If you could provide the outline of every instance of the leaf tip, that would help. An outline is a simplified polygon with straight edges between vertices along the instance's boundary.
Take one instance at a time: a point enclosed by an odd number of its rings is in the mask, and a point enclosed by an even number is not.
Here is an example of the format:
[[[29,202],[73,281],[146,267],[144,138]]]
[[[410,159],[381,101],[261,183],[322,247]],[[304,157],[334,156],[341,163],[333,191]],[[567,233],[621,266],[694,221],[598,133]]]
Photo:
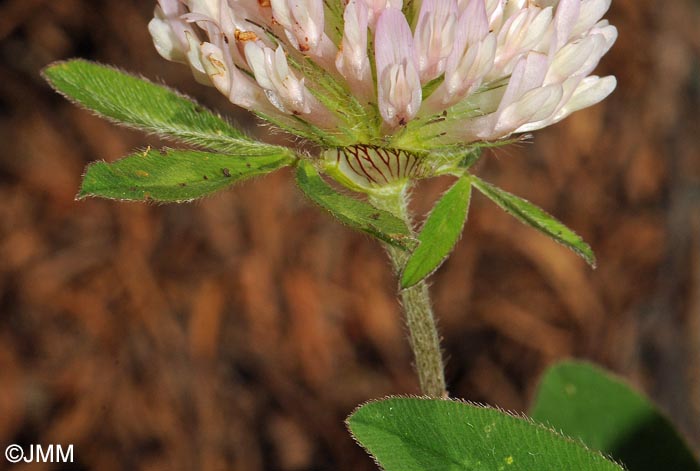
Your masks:
[[[74,199],[76,201],[82,201],[99,195],[95,191],[91,191],[87,186],[84,179],[79,189],[79,190]]]
[[[57,74],[66,71],[72,64],[81,63],[86,63],[87,61],[80,59],[69,59],[65,60],[60,60],[52,62],[47,65],[41,69],[40,73],[41,77],[49,83],[53,85],[53,81],[56,78]]]
[[[589,266],[590,268],[595,270],[597,267],[597,260],[596,256],[591,247],[587,244],[579,251],[579,254]]]
[[[44,81],[48,83],[50,86],[55,88],[54,81],[55,77],[55,73],[60,69],[64,67],[65,61],[57,61],[49,64],[40,70],[40,75]]]

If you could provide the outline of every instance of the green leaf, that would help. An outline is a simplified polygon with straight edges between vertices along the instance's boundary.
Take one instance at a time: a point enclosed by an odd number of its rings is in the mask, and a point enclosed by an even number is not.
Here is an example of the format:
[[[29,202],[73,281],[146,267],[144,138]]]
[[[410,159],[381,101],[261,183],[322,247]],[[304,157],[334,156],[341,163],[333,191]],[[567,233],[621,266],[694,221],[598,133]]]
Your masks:
[[[426,221],[418,238],[420,244],[410,257],[403,271],[401,279],[401,287],[405,289],[411,287],[431,274],[439,267],[452,251],[460,236],[467,218],[471,192],[471,179],[467,176],[463,176],[444,194],[434,207]]]
[[[135,201],[183,202],[202,197],[223,189],[239,181],[268,173],[290,164],[294,160],[285,153],[263,156],[245,157],[189,150],[174,150],[154,151],[148,150],[128,156],[113,163],[97,162],[88,166],[78,198],[96,196],[113,199]]]
[[[570,249],[583,258],[594,269],[596,265],[595,255],[589,245],[584,242],[582,238],[546,212],[526,200],[509,193],[473,176],[474,186],[495,203],[508,213],[512,215],[522,222],[536,229]]]
[[[349,197],[337,192],[324,181],[311,163],[301,160],[298,165],[297,176],[297,182],[302,191],[313,201],[328,211],[335,217],[345,224],[353,228],[369,234],[389,244],[406,250],[413,242],[410,231],[404,222],[387,211],[381,210],[365,202]]]
[[[621,380],[599,368],[587,363],[567,361],[555,365],[544,374],[532,410],[532,415],[534,419],[552,426],[566,434],[581,440],[589,446],[605,453],[620,461],[629,471],[656,471],[660,470],[691,471],[700,470],[700,466],[687,445],[667,418],[646,398]]]
[[[362,406],[351,415],[347,422],[351,432],[385,471],[619,471],[623,469],[596,452],[592,452],[574,440],[566,438],[547,428],[493,409],[450,400],[406,398],[390,398]]]
[[[170,89],[110,67],[82,60],[53,63],[43,71],[44,77],[56,90],[79,105],[115,122],[172,139],[218,151],[251,155],[262,155],[277,152],[284,148],[254,141],[230,125],[220,117],[205,109],[190,99]]]

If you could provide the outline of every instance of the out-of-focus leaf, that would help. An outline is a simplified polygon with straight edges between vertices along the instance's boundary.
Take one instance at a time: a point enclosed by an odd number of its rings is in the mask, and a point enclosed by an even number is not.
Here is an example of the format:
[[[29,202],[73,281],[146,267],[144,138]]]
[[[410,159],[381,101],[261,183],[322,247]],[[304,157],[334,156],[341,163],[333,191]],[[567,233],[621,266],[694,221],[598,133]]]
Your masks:
[[[524,223],[534,228],[570,249],[583,258],[590,266],[595,267],[596,263],[595,255],[589,245],[584,242],[582,238],[546,212],[529,202],[475,177],[472,177],[474,186],[505,211]]]
[[[297,173],[297,183],[306,196],[329,212],[343,223],[353,228],[369,234],[383,241],[399,248],[406,249],[414,243],[410,231],[404,222],[387,211],[378,209],[367,203],[355,199],[337,192],[323,180],[312,164],[303,160],[299,162]]]
[[[601,454],[589,450],[579,443],[540,425],[493,409],[450,400],[407,398],[390,398],[362,406],[349,417],[347,422],[351,432],[385,471],[622,471],[621,467],[606,459]]]
[[[172,139],[223,152],[247,155],[268,155],[285,148],[254,141],[216,115],[175,91],[123,72],[114,68],[82,60],[53,63],[43,71],[44,77],[56,90],[79,105],[115,122]]]
[[[188,201],[208,195],[242,180],[269,173],[291,163],[293,159],[288,154],[246,157],[189,150],[175,150],[153,151],[149,149],[123,158],[113,163],[97,162],[88,166],[78,198],[96,196],[118,200],[176,202]]]
[[[420,244],[411,255],[403,270],[401,278],[401,287],[405,289],[414,285],[428,276],[436,270],[450,254],[458,240],[466,222],[471,192],[471,182],[469,176],[463,176],[446,192],[436,204],[426,221],[418,238]]]
[[[568,435],[580,439],[587,445],[615,458],[631,471],[657,471],[662,470],[685,471],[699,471],[700,466],[687,445],[669,421],[649,400],[616,377],[593,365],[582,362],[566,361],[551,367],[542,378],[531,414],[535,420],[548,424]]]

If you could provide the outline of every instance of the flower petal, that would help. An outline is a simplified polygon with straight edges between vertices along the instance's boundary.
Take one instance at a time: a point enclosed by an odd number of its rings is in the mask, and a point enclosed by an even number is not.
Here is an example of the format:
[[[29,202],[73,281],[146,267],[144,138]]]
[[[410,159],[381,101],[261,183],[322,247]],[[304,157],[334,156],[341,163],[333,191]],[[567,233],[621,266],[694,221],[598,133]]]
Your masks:
[[[393,9],[387,9],[382,14],[377,23],[375,38],[375,55],[377,75],[378,98],[379,110],[385,121],[391,126],[401,125],[406,123],[416,115],[421,103],[422,93],[418,72],[410,27],[401,11]]]
[[[348,81],[355,90],[366,98],[373,89],[373,85],[371,81],[371,65],[367,54],[368,36],[368,10],[363,0],[349,0],[344,12],[344,31],[341,49],[337,55],[335,64],[337,69]]]
[[[554,37],[551,46],[552,48],[550,52],[556,52],[568,41],[572,33],[574,27],[580,16],[581,0],[560,0],[557,5],[554,20]]]
[[[602,17],[608,10],[611,4],[611,0],[584,0],[581,5],[579,17],[574,26],[571,33],[574,37],[578,36],[593,27]]]
[[[445,62],[452,49],[455,39],[455,32],[457,20],[457,5],[456,0],[423,0],[419,14],[414,37],[414,42],[420,77],[423,84],[442,74],[445,68]]]
[[[548,68],[548,58],[543,54],[531,52],[519,60],[516,65],[511,76],[510,80],[499,106],[499,112],[519,100],[523,95],[531,90],[541,86],[544,81]]]
[[[572,97],[569,101],[554,118],[553,123],[558,122],[575,112],[594,105],[603,100],[615,90],[617,83],[615,76],[609,76],[601,78],[596,76],[590,76],[583,80],[574,93]]]
[[[177,62],[186,63],[186,56],[178,37],[168,21],[164,19],[164,14],[161,8],[157,6],[154,18],[148,23],[148,30],[151,35],[157,51],[161,56],[167,60]]]

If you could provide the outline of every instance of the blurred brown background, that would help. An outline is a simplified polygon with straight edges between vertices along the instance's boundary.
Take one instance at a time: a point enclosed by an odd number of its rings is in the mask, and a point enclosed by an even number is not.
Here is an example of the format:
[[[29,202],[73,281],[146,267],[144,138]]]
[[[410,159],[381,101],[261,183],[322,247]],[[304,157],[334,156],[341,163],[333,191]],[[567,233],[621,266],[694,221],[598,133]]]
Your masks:
[[[345,432],[343,419],[360,402],[385,395],[418,393],[395,293],[396,283],[381,248],[374,241],[343,228],[299,196],[288,170],[242,185],[222,195],[191,205],[158,206],[100,201],[74,202],[83,166],[95,159],[113,160],[138,147],[160,142],[111,125],[75,108],[47,88],[38,71],[50,61],[77,56],[114,64],[180,88],[257,133],[254,121],[211,91],[194,83],[186,68],[165,62],[156,55],[146,29],[154,2],[130,0],[5,0],[0,3],[0,321],[0,443],[75,444],[76,466],[32,465],[25,469],[101,470],[369,470],[375,467]],[[467,230],[451,260],[433,277],[433,291],[449,362],[447,374],[453,395],[520,411],[526,410],[540,372],[555,359],[571,356],[591,359],[624,375],[659,402],[698,449],[700,442],[700,103],[700,3],[693,0],[614,0],[608,18],[619,27],[621,37],[598,71],[617,75],[619,88],[609,100],[536,135],[533,142],[501,149],[482,160],[477,173],[551,211],[586,238],[599,256],[599,268],[593,272],[569,252],[507,216],[481,198],[475,198]],[[425,184],[417,195],[416,210],[425,210],[447,182]]]

